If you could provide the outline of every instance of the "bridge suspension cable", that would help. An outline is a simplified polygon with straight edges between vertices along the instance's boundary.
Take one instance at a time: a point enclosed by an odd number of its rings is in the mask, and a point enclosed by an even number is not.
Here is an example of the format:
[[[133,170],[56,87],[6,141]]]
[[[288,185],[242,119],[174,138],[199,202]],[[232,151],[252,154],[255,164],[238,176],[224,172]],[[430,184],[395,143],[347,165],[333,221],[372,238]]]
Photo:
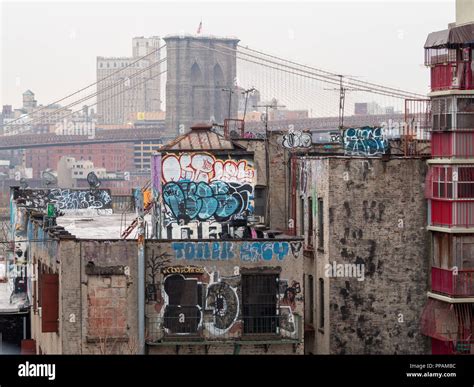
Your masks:
[[[80,99],[74,101],[65,106],[62,106],[49,114],[46,117],[51,116],[66,110],[73,106],[95,97],[98,95],[103,93],[118,86],[123,85],[123,80],[114,83],[100,90],[80,98]],[[166,57],[138,71],[127,77],[130,80],[158,65],[166,61]],[[4,125],[16,129],[26,126],[32,125],[32,124],[43,121],[45,117],[37,117],[32,119],[26,123],[11,125],[11,122]],[[114,97],[123,93],[127,90],[132,89],[166,72],[166,70],[150,78],[146,78],[144,82],[140,82],[121,91],[109,97],[104,99],[104,101]],[[77,110],[61,116],[61,118],[66,118],[73,114],[80,112],[82,108]],[[87,106],[91,107],[97,105],[97,102]],[[33,112],[36,113],[37,111]]]
[[[152,55],[155,54],[167,46],[165,44],[140,57],[126,65],[113,72],[101,79],[86,86],[47,105],[43,106],[33,112],[36,114],[59,103],[88,89],[96,85],[131,67],[134,67],[135,64]],[[82,99],[70,104],[65,107],[61,107],[46,116],[50,116],[79,103],[83,102]],[[166,60],[166,57],[155,63],[147,67],[142,69],[139,73],[135,73],[127,78],[132,78],[140,73],[145,71],[158,64],[164,63],[162,62]],[[2,127],[11,126],[16,122],[22,120],[22,116],[2,125]],[[26,123],[18,124],[12,126],[16,127],[21,127],[32,124],[33,120]],[[92,98],[98,94],[100,94],[102,91],[93,96],[84,100]],[[120,84],[122,82],[118,82],[114,85]],[[44,118],[38,119],[43,120]]]

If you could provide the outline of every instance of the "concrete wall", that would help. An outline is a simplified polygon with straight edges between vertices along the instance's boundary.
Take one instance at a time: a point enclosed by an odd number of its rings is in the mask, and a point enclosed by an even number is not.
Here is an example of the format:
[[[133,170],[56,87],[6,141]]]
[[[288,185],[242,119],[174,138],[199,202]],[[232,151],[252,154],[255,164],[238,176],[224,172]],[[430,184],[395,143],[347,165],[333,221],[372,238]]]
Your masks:
[[[315,280],[315,340],[307,342],[308,346],[315,344],[314,352],[337,354],[410,354],[429,353],[428,341],[420,333],[420,318],[426,295],[429,273],[429,241],[425,230],[426,206],[423,187],[426,167],[423,159],[392,159],[388,161],[377,159],[336,157],[303,162],[299,189],[305,198],[311,196],[323,199],[323,208],[316,208],[314,223],[314,249],[315,262],[306,264],[309,270],[314,266]],[[351,273],[327,271],[327,264],[336,265],[356,264],[363,269],[363,276],[356,271]],[[319,278],[324,279],[324,327],[319,329],[320,306]],[[317,213],[322,210],[324,222],[324,244],[318,249],[318,228]]]
[[[302,353],[303,299],[303,263],[301,240],[295,239],[280,240],[240,240],[218,241],[213,240],[191,241],[160,241],[147,243],[147,269],[146,274],[147,304],[146,308],[147,322],[147,337],[149,353],[176,353],[176,345],[179,344],[179,353],[266,353]],[[242,332],[245,320],[242,293],[242,275],[249,272],[256,274],[272,273],[278,275],[280,281],[275,284],[276,302],[280,316],[277,322],[279,329],[276,337],[262,334],[250,337]]]

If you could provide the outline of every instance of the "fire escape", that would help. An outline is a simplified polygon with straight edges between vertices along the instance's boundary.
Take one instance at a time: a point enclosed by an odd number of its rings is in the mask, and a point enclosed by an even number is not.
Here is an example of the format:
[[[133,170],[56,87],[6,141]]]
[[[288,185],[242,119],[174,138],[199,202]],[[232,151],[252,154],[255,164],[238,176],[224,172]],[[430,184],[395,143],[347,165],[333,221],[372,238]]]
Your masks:
[[[425,46],[425,65],[429,66],[431,71],[431,158],[428,162],[429,168],[426,180],[425,191],[428,202],[428,229],[431,235],[431,288],[428,294],[428,301],[422,314],[421,329],[424,335],[431,337],[432,354],[474,354],[474,93],[473,66],[474,22],[432,33],[428,36]]]

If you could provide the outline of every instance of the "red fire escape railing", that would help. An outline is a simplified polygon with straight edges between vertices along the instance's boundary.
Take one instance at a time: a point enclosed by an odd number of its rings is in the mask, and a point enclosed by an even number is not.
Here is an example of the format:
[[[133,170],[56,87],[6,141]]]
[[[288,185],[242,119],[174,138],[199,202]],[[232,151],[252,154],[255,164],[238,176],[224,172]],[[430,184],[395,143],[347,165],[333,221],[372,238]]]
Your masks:
[[[474,269],[470,269],[458,270],[456,275],[452,269],[444,269],[436,267],[433,267],[431,272],[432,284],[432,290],[435,292],[443,293],[451,296],[474,297]]]

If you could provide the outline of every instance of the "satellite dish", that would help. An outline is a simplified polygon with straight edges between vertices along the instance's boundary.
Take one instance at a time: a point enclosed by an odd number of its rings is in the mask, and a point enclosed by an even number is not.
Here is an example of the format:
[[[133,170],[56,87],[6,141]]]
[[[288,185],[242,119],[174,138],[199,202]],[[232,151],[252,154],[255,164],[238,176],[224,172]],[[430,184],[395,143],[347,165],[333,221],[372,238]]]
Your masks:
[[[97,189],[100,185],[101,183],[99,179],[95,173],[94,172],[90,172],[87,176],[87,180],[91,189]]]
[[[26,189],[28,186],[28,184],[25,178],[23,176],[20,180],[20,186],[22,189]]]
[[[57,179],[55,175],[50,171],[44,171],[42,174],[42,184],[47,187],[52,185],[56,185],[57,183]]]

